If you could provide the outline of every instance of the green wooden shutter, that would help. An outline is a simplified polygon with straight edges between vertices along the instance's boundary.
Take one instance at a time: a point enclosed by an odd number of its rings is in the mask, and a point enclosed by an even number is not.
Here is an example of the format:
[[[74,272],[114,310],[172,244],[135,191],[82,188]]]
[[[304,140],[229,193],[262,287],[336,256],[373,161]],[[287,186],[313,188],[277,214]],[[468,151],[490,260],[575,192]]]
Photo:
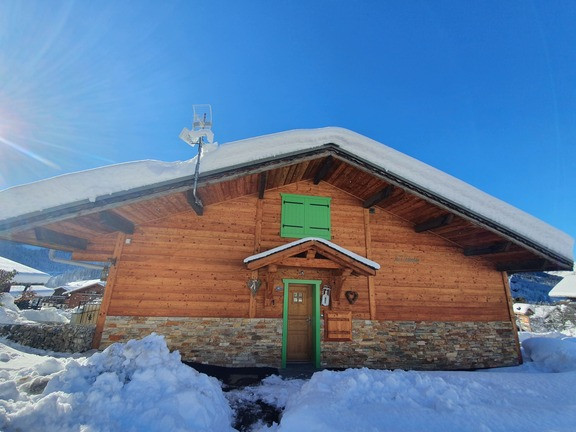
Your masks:
[[[281,237],[293,237],[300,238],[305,236],[304,231],[305,230],[304,217],[305,200],[296,195],[283,195],[282,204],[281,227]]]
[[[288,237],[298,238],[309,237],[318,237],[327,239],[331,239],[330,208],[330,198],[287,194],[282,194],[281,237]]]
[[[330,204],[329,199],[324,199],[318,198],[318,200],[309,200],[305,210],[305,236],[318,237],[326,239],[331,239],[330,224]]]

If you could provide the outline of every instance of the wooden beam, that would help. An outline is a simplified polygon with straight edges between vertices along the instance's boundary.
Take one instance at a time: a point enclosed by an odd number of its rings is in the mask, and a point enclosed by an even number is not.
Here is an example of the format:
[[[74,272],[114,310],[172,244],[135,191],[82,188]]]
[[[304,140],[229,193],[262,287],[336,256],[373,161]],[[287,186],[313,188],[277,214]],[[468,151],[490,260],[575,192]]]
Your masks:
[[[274,306],[275,302],[274,295],[275,288],[274,287],[274,283],[277,275],[278,267],[275,265],[271,265],[267,267],[267,271],[266,284],[264,295],[265,295],[264,302],[264,306]]]
[[[103,211],[99,213],[99,219],[101,223],[109,228],[113,229],[114,231],[118,231],[122,232],[126,234],[133,234],[135,228],[133,222],[111,211]]]
[[[265,171],[259,174],[258,179],[258,197],[260,200],[264,198],[265,190],[266,190],[268,173],[269,172]]]
[[[471,256],[493,254],[507,252],[511,246],[511,242],[500,242],[495,244],[472,247],[464,248],[463,252],[465,256]]]
[[[67,247],[75,249],[79,249],[86,250],[88,245],[88,240],[86,239],[61,233],[44,228],[38,227],[34,229],[36,238],[39,242],[55,245]]]
[[[315,174],[313,181],[314,184],[317,185],[326,177],[332,167],[334,163],[334,158],[330,155],[325,158],[324,158]]]
[[[507,272],[502,272],[501,274],[505,293],[507,301],[508,311],[510,322],[513,329],[513,333],[515,340],[515,347],[519,364],[523,364],[523,358],[522,356],[518,332],[516,329],[516,317],[513,308],[513,300],[511,296],[511,292],[509,282],[509,278]]]
[[[365,200],[362,204],[363,208],[369,208],[391,197],[395,189],[394,185],[388,185],[377,193]]]
[[[92,348],[98,349],[101,342],[103,331],[111,300],[113,290],[114,290],[117,278],[117,270],[120,259],[126,240],[126,235],[123,233],[118,233],[114,251],[112,258],[116,264],[111,265],[99,313],[97,319],[95,331],[92,343]]]
[[[363,210],[364,214],[364,222],[365,242],[366,258],[371,259],[372,257],[372,250],[371,246],[372,244],[370,224],[370,211],[366,208]],[[370,319],[375,321],[377,312],[376,309],[376,296],[375,291],[374,276],[367,276],[368,289],[369,299],[369,303]]]
[[[452,222],[454,218],[454,214],[446,214],[441,216],[432,218],[425,221],[421,223],[415,225],[414,229],[416,233],[421,233],[448,225]]]
[[[501,263],[496,266],[497,270],[510,273],[523,272],[527,272],[542,271],[546,269],[548,262],[544,259],[535,259],[531,260],[516,261],[514,262]]]
[[[343,286],[347,278],[351,275],[352,271],[351,269],[343,269],[336,275],[335,279],[335,283],[333,289],[334,298],[339,302],[340,302],[343,290]]]
[[[319,259],[309,260],[305,258],[285,258],[280,261],[276,263],[280,266],[291,267],[311,268],[326,269],[341,269],[343,266],[328,259]]]
[[[191,189],[186,192],[186,198],[188,203],[199,217],[203,215],[203,205],[201,200],[200,197],[195,197],[192,189]]]

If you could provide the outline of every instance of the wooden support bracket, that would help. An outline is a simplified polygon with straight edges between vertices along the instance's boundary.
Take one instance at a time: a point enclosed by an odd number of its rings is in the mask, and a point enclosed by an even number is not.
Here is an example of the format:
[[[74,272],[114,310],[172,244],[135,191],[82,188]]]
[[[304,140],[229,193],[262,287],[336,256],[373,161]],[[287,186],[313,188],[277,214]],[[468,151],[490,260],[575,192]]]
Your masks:
[[[486,245],[474,247],[469,247],[464,249],[463,252],[465,256],[471,256],[493,254],[507,252],[512,244],[511,242],[501,242],[490,245]]]
[[[335,278],[333,290],[333,294],[334,294],[333,298],[338,302],[340,302],[342,295],[343,290],[342,289],[345,282],[347,278],[351,275],[352,271],[351,269],[344,269],[338,273]]]
[[[330,155],[325,158],[321,163],[318,169],[315,174],[313,181],[314,184],[317,185],[327,176],[334,163],[334,158]]]
[[[34,228],[36,239],[41,242],[76,249],[86,250],[88,245],[88,240],[86,239],[73,236],[66,234],[61,233],[44,228],[40,227]]]
[[[275,265],[270,265],[267,269],[267,275],[265,293],[264,292],[265,297],[264,302],[265,300],[265,306],[273,306],[275,302],[274,295],[274,284],[278,267]]]
[[[129,220],[111,211],[103,211],[99,213],[99,218],[100,222],[107,227],[112,229],[115,231],[119,231],[128,234],[133,234],[135,229],[134,224]]]
[[[389,185],[384,188],[374,195],[365,200],[362,204],[363,208],[369,208],[377,204],[382,202],[391,197],[395,189],[393,185]]]
[[[268,172],[262,172],[259,174],[258,181],[258,197],[260,200],[264,198],[265,190],[266,190],[267,182]]]
[[[446,214],[441,216],[432,218],[416,225],[415,225],[414,229],[416,233],[421,233],[448,225],[452,222],[454,218],[454,214]]]

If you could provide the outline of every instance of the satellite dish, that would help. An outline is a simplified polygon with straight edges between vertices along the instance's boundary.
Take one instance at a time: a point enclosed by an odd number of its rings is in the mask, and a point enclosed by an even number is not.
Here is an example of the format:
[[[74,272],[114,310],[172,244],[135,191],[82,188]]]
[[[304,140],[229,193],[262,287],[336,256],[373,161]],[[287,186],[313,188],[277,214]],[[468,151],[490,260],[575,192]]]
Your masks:
[[[193,108],[194,115],[193,116],[193,126],[192,131],[184,127],[178,137],[190,145],[194,146],[201,143],[202,138],[205,137],[207,142],[209,143],[213,142],[214,135],[211,130],[212,124],[212,114],[211,105],[207,104],[202,105],[194,105]]]

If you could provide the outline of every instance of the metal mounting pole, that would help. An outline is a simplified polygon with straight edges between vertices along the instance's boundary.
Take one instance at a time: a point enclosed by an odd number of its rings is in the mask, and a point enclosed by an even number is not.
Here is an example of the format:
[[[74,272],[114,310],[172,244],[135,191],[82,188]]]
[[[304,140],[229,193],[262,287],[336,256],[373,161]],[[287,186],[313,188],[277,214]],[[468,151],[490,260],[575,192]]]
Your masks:
[[[198,140],[198,152],[196,164],[195,169],[194,179],[193,192],[194,199],[197,205],[203,206],[201,201],[197,195],[197,186],[199,175],[200,160],[202,156],[203,152],[203,138],[201,135]]]

